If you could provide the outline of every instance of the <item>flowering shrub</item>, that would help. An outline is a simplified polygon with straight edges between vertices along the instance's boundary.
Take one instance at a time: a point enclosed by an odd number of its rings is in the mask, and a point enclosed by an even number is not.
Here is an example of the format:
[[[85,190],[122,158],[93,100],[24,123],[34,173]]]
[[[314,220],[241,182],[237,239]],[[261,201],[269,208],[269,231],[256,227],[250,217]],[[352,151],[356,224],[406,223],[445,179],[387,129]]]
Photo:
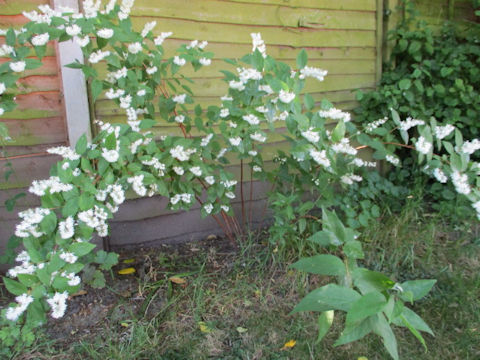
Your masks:
[[[61,318],[66,312],[68,295],[80,290],[82,280],[79,274],[97,263],[101,267],[90,276],[95,287],[105,283],[101,270],[110,269],[117,261],[117,255],[100,251],[92,253],[95,247],[90,241],[94,234],[108,235],[108,223],[125,199],[127,190],[131,189],[140,197],[158,194],[169,198],[169,208],[188,210],[196,200],[202,205],[202,216],[212,215],[231,239],[243,229],[234,216],[231,202],[236,196],[237,179],[225,169],[229,154],[240,158],[242,175],[244,163],[248,163],[253,178],[271,182],[275,188],[271,201],[275,222],[271,230],[272,242],[299,233],[311,234],[312,241],[321,245],[341,247],[350,270],[357,270],[356,260],[362,258],[361,244],[356,240],[353,230],[343,227],[336,215],[328,211],[341,187],[359,186],[364,169],[376,167],[376,163],[359,158],[359,150],[367,147],[374,150],[373,158],[386,160],[398,166],[395,147],[406,147],[419,151],[419,162],[427,162],[432,175],[442,181],[450,179],[459,192],[469,197],[475,208],[480,212],[479,191],[471,184],[477,175],[477,164],[469,160],[469,153],[477,149],[478,141],[464,142],[456,131],[456,147],[446,140],[453,129],[410,119],[402,122],[392,110],[392,121],[383,118],[357,129],[346,112],[336,109],[325,99],[318,110],[311,95],[301,93],[308,77],[321,82],[328,72],[307,66],[306,51],[299,52],[295,69],[268,56],[260,34],[252,34],[253,50],[241,59],[226,61],[236,67],[236,72],[223,71],[228,88],[220,106],[211,106],[205,111],[197,104],[190,113],[188,105],[193,105],[193,95],[180,70],[189,63],[196,69],[210,65],[213,54],[204,50],[208,43],[196,41],[181,46],[172,58],[165,58],[162,44],[173,33],[165,32],[156,37],[151,33],[156,23],[147,23],[140,33],[132,29],[129,13],[134,2],[125,0],[119,5],[111,0],[102,11],[99,3],[87,0],[82,15],[65,9],[62,14],[42,5],[41,11],[25,14],[31,21],[21,31],[6,30],[6,43],[0,50],[12,59],[0,67],[0,83],[7,89],[13,88],[24,70],[41,66],[40,61],[27,58],[31,45],[41,60],[49,40],[76,41],[89,63],[76,62],[67,66],[82,70],[90,82],[93,101],[103,92],[125,112],[126,122],[112,124],[96,121],[100,131],[90,144],[83,135],[74,148],[58,147],[48,151],[63,158],[53,168],[51,178],[32,182],[29,191],[40,197],[42,206],[19,213],[21,220],[14,233],[22,239],[25,249],[15,258],[20,264],[9,270],[3,284],[16,296],[14,303],[2,310],[2,318],[18,323],[25,318],[28,325],[45,323],[47,311],[54,318]],[[363,312],[364,316],[348,315],[346,332],[373,330],[381,334],[386,322],[382,312],[393,322],[404,324],[419,338],[417,330],[428,331],[422,324],[413,322],[397,298],[413,301],[421,297],[406,284],[396,286],[390,279],[379,288],[375,283],[385,279],[363,271],[359,278],[341,280],[341,286],[352,295],[352,313],[370,307],[371,289],[376,288],[374,312]],[[275,121],[285,121],[287,130],[284,135],[292,143],[289,153],[279,153],[277,168],[266,171],[261,149],[275,129]],[[151,129],[158,122],[157,115],[164,121],[178,125],[183,135],[155,137]],[[12,110],[15,105],[13,97],[7,91],[2,94],[1,112]],[[92,65],[104,61],[108,69],[107,77],[101,81]],[[392,356],[396,358],[396,347],[390,337],[384,341]],[[444,146],[451,157],[434,155],[434,139],[436,148]],[[242,223],[247,224],[241,177]],[[342,275],[334,263],[330,270],[316,273]],[[407,130],[418,126],[419,135],[411,139]],[[405,143],[399,143],[392,133],[398,130]],[[322,208],[322,220],[311,212]],[[362,336],[350,336],[341,342],[354,341]],[[304,201],[305,192],[311,192],[313,200]],[[192,137],[193,126],[203,136]],[[348,310],[347,305],[324,310]],[[404,295],[386,296],[393,291]],[[212,125],[218,125],[219,132],[213,131]],[[319,310],[301,307],[295,310]],[[421,291],[424,296],[432,286]]]

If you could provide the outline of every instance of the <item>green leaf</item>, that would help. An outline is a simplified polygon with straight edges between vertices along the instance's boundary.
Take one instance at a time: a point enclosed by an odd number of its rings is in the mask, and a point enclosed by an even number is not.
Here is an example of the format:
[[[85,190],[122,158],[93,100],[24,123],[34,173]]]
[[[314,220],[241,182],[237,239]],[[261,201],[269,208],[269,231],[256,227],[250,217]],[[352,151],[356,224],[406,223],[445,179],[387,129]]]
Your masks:
[[[40,224],[40,228],[46,233],[48,234],[52,233],[55,229],[57,224],[57,217],[55,213],[51,212],[49,215],[45,216]]]
[[[105,140],[105,146],[107,149],[108,150],[112,150],[116,149],[117,140],[116,137],[115,132],[113,132],[107,136]]]
[[[401,284],[400,285],[404,292],[411,292],[413,295],[413,301],[419,300],[429,293],[432,288],[436,282],[435,278],[429,280],[425,279],[423,280],[417,280],[407,281]]]
[[[405,321],[409,323],[412,327],[420,331],[426,332],[433,336],[435,335],[431,329],[420,316],[410,309],[404,306],[402,313],[397,317],[392,320],[393,323],[398,326],[406,326]]]
[[[390,289],[394,286],[394,282],[386,276],[384,274],[363,268],[357,268],[352,273],[355,286],[358,287],[363,294],[366,294],[373,291],[381,292]]]
[[[75,151],[79,154],[81,155],[87,150],[87,146],[88,142],[87,139],[86,134],[83,134],[78,140],[75,147]]]
[[[316,343],[320,342],[323,338],[328,332],[333,322],[334,316],[334,312],[333,310],[329,310],[321,313],[318,319],[318,327],[319,325],[318,336],[316,342]]]
[[[98,270],[96,270],[93,276],[93,279],[90,284],[93,288],[99,289],[104,288],[106,283],[105,278],[102,272]]]
[[[308,93],[304,95],[304,100],[305,108],[308,110],[312,110],[314,108],[315,104],[313,97],[309,94]]]
[[[384,341],[383,342],[385,347],[391,356],[395,360],[399,360],[398,349],[396,338],[389,324],[383,315],[384,314],[379,314],[373,323],[373,331],[378,335],[382,337]]]
[[[80,209],[80,210],[85,211],[90,209],[93,208],[95,202],[95,198],[91,195],[87,193],[83,193],[78,199],[78,205]]]
[[[400,89],[403,90],[408,90],[411,86],[411,80],[407,79],[401,79],[398,84]]]
[[[358,240],[354,240],[348,242],[344,244],[343,249],[343,251],[348,258],[357,259],[363,259],[364,255],[361,242],[357,241]]]
[[[334,284],[329,284],[311,292],[295,306],[291,313],[291,314],[302,311],[320,311],[320,312],[332,310],[337,310],[348,311],[353,303],[361,297],[355,290]]]
[[[5,277],[3,277],[3,281],[5,286],[8,291],[14,295],[18,296],[28,292],[27,286],[16,281]]]
[[[31,303],[27,309],[28,324],[29,323],[34,325],[32,326],[40,326],[46,323],[47,319],[46,317],[46,313],[45,309],[44,309],[41,301],[37,299]]]
[[[374,291],[364,295],[359,299],[351,305],[351,307],[347,314],[346,321],[346,325],[359,322],[364,319],[377,313],[381,312],[387,303],[385,296],[379,292]]]
[[[322,254],[307,258],[303,258],[298,261],[290,266],[292,268],[310,273],[323,275],[342,276],[346,274],[346,269],[344,264],[341,259],[335,256],[326,254]]]
[[[20,282],[21,283],[28,287],[32,287],[33,285],[37,284],[39,280],[37,276],[29,274],[18,274],[18,278]]]
[[[73,253],[74,254],[79,257],[83,256],[89,253],[94,249],[96,245],[88,242],[77,242],[79,243],[74,243],[69,246],[68,251]]]
[[[101,250],[96,253],[95,262],[99,264],[100,264],[100,268],[103,270],[109,270],[115,265],[118,263],[118,254],[114,253],[108,253],[102,250]]]
[[[306,49],[302,49],[298,54],[296,58],[296,62],[298,69],[303,69],[306,65],[308,60],[308,56],[306,51],[304,50]]]
[[[374,321],[378,315],[367,318],[358,324],[354,324],[346,326],[342,333],[340,337],[334,344],[334,346],[338,346],[342,345],[358,340],[362,338],[372,331],[374,326]]]
[[[346,129],[343,120],[340,120],[335,128],[332,133],[331,138],[333,142],[337,142],[344,138]]]
[[[307,237],[307,241],[309,241],[313,242],[322,246],[325,246],[330,245],[331,241],[331,236],[335,237],[334,236],[334,235],[329,232],[325,231],[322,230],[317,232],[308,238]]]

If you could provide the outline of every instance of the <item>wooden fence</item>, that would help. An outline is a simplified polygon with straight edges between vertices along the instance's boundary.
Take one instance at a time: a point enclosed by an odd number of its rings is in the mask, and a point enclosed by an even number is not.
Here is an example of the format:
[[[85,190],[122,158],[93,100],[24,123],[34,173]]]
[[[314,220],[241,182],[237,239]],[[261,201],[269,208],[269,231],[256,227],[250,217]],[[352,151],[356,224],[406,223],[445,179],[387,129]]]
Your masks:
[[[197,39],[209,41],[208,49],[216,54],[211,66],[196,72],[186,69],[184,74],[194,79],[193,91],[196,95],[195,101],[203,106],[220,103],[219,99],[227,90],[218,70],[227,68],[222,58],[241,56],[251,50],[250,32],[260,32],[267,45],[267,52],[279,60],[293,64],[298,51],[304,47],[308,52],[310,65],[329,70],[324,83],[310,81],[306,88],[318,103],[324,97],[334,102],[337,107],[350,111],[356,104],[353,91],[373,89],[381,74],[382,50],[385,46],[386,33],[403,14],[394,9],[399,0],[177,0],[136,0],[132,15],[134,26],[139,29],[147,22],[157,20],[156,32],[173,31],[174,35],[165,44],[168,55],[181,44]],[[8,213],[3,206],[4,200],[35,179],[47,177],[50,165],[57,158],[43,154],[47,147],[68,143],[68,139],[58,62],[54,45],[50,44],[44,66],[28,74],[22,82],[22,88],[17,98],[19,106],[15,112],[6,114],[0,119],[7,124],[16,142],[7,149],[9,156],[20,156],[12,160],[16,175],[0,185],[0,230],[0,244],[5,242],[13,230],[17,211],[36,204],[38,200],[29,195],[21,199],[15,213]],[[209,220],[200,220],[199,209],[195,208],[190,213],[165,211],[166,200],[159,197],[149,199],[132,199],[125,204],[111,223],[111,237],[114,245],[146,243],[153,241],[196,238],[215,230],[215,223]],[[416,0],[426,20],[438,24],[445,19],[471,19],[470,1],[436,0]],[[0,28],[22,25],[26,20],[22,14],[49,0],[0,0]],[[126,122],[125,113],[105,97],[101,97],[92,108],[92,118],[110,122]],[[286,145],[281,135],[272,137],[265,149],[265,159],[271,160],[276,150]],[[163,123],[154,128],[157,134],[179,134],[178,127]],[[256,183],[254,207],[259,207],[266,189]],[[238,164],[232,163],[231,171],[238,172]],[[106,71],[100,64],[99,71],[103,75]],[[282,132],[283,124],[278,123],[278,131]],[[0,169],[7,160],[1,159]]]

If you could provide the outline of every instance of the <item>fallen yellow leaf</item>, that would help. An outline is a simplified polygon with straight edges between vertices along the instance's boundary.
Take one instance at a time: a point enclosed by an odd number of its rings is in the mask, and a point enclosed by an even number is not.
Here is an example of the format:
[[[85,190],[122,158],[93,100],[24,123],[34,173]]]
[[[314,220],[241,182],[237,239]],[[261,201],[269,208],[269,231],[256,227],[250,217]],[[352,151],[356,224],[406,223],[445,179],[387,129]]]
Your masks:
[[[368,358],[363,356],[360,357],[359,356],[357,360],[368,360]]]
[[[296,340],[291,340],[287,342],[286,342],[282,348],[280,349],[282,350],[286,350],[292,348],[296,345]]]
[[[135,261],[135,259],[126,259],[122,261],[124,262],[123,263],[127,264],[134,263]]]
[[[123,327],[129,327],[129,324],[125,322],[121,322],[120,325]]]
[[[198,323],[199,327],[201,332],[206,333],[210,333],[214,330],[208,326],[205,322],[201,321],[199,322]]]
[[[131,267],[127,268],[125,268],[118,271],[118,274],[122,275],[126,275],[135,273],[135,268]]]
[[[236,329],[238,333],[242,334],[243,333],[247,332],[248,330],[248,329],[241,327],[237,327]]]
[[[182,278],[178,277],[170,277],[169,280],[174,283],[177,284],[185,284],[186,282],[186,280]]]

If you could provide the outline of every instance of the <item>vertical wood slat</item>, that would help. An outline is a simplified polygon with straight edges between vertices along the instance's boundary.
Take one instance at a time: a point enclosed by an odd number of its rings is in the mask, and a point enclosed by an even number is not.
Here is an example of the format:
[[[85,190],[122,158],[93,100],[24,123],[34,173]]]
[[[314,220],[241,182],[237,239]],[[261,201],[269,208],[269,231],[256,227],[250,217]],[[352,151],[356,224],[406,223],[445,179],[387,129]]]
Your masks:
[[[383,5],[383,0],[377,0],[376,5],[377,5],[376,14],[376,62],[375,66],[376,70],[375,75],[375,79],[377,86],[380,82],[382,73],[383,51],[382,52],[384,36],[383,35],[383,20],[384,16]]]

